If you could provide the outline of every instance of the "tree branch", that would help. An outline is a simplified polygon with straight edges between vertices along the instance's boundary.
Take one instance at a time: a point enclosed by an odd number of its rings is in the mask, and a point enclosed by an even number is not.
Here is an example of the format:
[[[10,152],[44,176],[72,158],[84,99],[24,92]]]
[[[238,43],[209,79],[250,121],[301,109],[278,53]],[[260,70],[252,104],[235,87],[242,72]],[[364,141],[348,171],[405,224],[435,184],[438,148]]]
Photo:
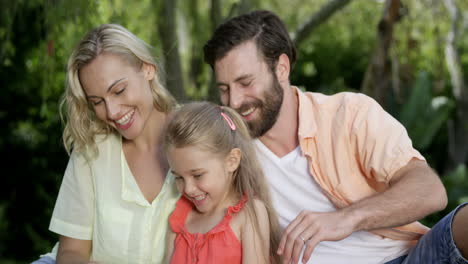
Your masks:
[[[352,1],[350,0],[331,0],[325,5],[307,21],[298,28],[294,35],[293,40],[297,48],[301,42],[309,36],[311,32],[317,28],[317,26],[324,22],[329,18],[335,13],[344,7]]]

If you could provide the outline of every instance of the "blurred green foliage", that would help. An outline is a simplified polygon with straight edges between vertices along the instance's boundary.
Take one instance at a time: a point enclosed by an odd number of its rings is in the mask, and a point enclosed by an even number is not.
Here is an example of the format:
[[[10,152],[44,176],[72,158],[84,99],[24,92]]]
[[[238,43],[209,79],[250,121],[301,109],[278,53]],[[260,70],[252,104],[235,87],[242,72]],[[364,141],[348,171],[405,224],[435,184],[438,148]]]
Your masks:
[[[0,194],[0,263],[20,263],[29,262],[50,250],[58,238],[47,229],[68,157],[61,144],[61,125],[58,110],[58,102],[65,83],[65,72],[68,55],[84,33],[102,23],[120,23],[155,47],[155,57],[164,58],[156,25],[165,18],[156,16],[160,3],[156,0],[71,1],[19,0],[0,2],[0,86],[4,91],[0,97],[0,149],[6,169],[3,175],[3,190]],[[450,198],[447,209],[424,219],[424,223],[430,226],[458,204],[468,200],[468,163],[451,165],[448,159],[448,141],[447,124],[459,106],[453,96],[444,57],[444,43],[450,21],[440,1],[424,0],[409,0],[405,3],[405,14],[395,30],[392,55],[398,63],[399,90],[389,91],[392,99],[386,109],[404,124],[416,147],[441,176]],[[329,94],[342,91],[358,91],[376,43],[376,28],[384,7],[380,1],[352,1],[349,5],[322,24],[298,48],[298,59],[291,77],[291,82],[305,89]],[[212,71],[200,61],[201,48],[211,33],[210,1],[192,0],[189,5],[186,1],[178,1],[177,16],[179,43],[187,95],[192,99],[207,99]],[[273,11],[283,18],[292,33],[309,17],[319,10],[326,0],[308,1],[290,0],[286,6],[281,0],[221,0],[221,18],[229,17],[233,10],[265,8]],[[468,34],[464,34],[458,44],[464,75],[468,77]],[[457,1],[461,8],[467,11],[468,3]]]
[[[410,95],[404,104],[400,108],[399,120],[406,128],[411,138],[412,138],[414,147],[421,151],[426,150],[429,146],[437,133],[449,118],[455,106],[455,102],[450,98],[443,96],[433,96],[431,86],[431,81],[427,72],[420,72],[417,77],[410,91]]]

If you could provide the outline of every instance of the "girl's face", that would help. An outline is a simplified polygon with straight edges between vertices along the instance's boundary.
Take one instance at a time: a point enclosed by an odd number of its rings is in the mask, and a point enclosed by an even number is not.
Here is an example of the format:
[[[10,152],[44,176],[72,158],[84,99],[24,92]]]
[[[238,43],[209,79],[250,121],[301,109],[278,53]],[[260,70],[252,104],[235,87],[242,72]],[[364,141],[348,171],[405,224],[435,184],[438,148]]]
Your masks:
[[[193,203],[199,213],[212,213],[225,208],[230,205],[237,198],[232,183],[233,182],[232,175],[239,165],[241,153],[239,149],[235,148],[225,157],[220,157],[220,155],[205,151],[195,146],[186,146],[188,147],[176,148],[170,147],[168,151],[168,160],[171,167],[171,170],[175,177],[177,187],[180,192]]]
[[[140,69],[130,65],[116,55],[107,53],[102,53],[90,63],[82,68],[79,73],[79,78],[88,100],[94,109],[97,118],[113,127],[126,139],[132,140],[141,135],[147,122],[154,111],[153,100],[150,85],[150,81],[155,77],[155,70],[153,66],[145,64]]]

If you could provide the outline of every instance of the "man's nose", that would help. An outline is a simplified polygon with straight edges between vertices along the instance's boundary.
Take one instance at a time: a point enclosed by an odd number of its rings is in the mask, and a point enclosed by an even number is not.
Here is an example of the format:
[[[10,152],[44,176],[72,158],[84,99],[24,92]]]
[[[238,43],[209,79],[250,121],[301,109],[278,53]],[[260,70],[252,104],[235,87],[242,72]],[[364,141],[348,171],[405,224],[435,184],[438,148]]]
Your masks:
[[[234,87],[233,86],[230,90],[229,99],[229,107],[230,107],[237,110],[238,109],[239,109],[242,104],[243,100],[243,95],[241,89],[238,89]]]

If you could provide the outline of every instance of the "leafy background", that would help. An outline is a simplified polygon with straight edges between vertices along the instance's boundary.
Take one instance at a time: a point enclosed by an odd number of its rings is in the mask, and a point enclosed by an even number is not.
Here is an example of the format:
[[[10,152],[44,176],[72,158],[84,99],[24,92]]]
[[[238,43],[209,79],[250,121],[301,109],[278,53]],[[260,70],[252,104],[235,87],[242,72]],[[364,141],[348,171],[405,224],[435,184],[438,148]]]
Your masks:
[[[180,1],[172,0],[110,1],[20,0],[14,1],[0,0],[0,86],[2,90],[0,98],[0,149],[4,165],[2,190],[0,194],[0,263],[19,263],[30,262],[51,249],[58,237],[47,229],[68,157],[61,143],[62,126],[58,112],[58,101],[64,88],[67,57],[81,37],[91,28],[103,23],[116,23],[121,24],[155,47],[155,56],[163,63],[167,73],[167,85],[180,101],[204,99],[216,101],[217,94],[213,88],[211,70],[202,62],[202,48],[216,25],[233,15],[260,8],[274,11],[285,21],[293,37],[299,36],[301,27],[328,7],[335,5],[335,9],[317,22],[312,31],[303,35],[297,43],[299,54],[291,79],[292,83],[306,90],[330,94],[342,91],[366,92],[374,97],[379,90],[385,96],[377,98],[384,108],[405,125],[415,146],[440,175],[446,187],[449,198],[447,209],[423,219],[424,223],[430,226],[460,203],[468,201],[468,113],[467,109],[468,41],[468,3],[460,0],[409,0],[405,1],[345,0],[289,0],[287,4],[279,0],[202,0]],[[384,56],[376,52],[382,45],[379,35],[387,4],[398,4],[399,19],[393,22],[390,46]],[[370,86],[365,83],[374,59],[385,61],[388,67],[383,76],[390,80],[386,86],[380,78],[374,78]],[[456,66],[463,85],[459,87],[453,79],[452,66]],[[454,20],[449,11],[450,3],[458,9],[458,20]],[[447,58],[447,46],[456,51],[456,61]],[[452,43],[447,40],[451,31],[457,36]]]

